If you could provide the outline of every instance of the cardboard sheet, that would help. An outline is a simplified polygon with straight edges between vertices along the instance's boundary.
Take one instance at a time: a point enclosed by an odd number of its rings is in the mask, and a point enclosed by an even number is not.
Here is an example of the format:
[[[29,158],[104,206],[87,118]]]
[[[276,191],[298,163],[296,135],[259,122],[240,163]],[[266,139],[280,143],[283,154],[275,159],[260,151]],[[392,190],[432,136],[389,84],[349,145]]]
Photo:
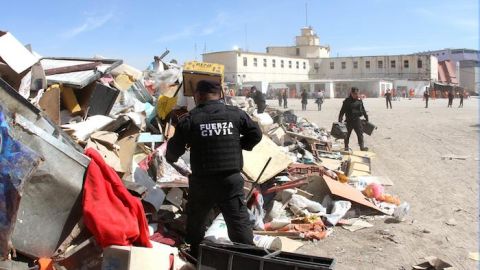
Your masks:
[[[282,244],[281,251],[286,252],[294,252],[298,249],[304,245],[304,243],[300,241],[291,239],[286,237],[279,237],[281,241]]]
[[[251,179],[256,180],[263,168],[267,161],[269,157],[273,157],[269,165],[266,169],[259,181],[260,184],[263,183],[272,178],[277,174],[286,169],[292,162],[289,156],[285,153],[270,139],[264,135],[260,143],[255,146],[251,151],[243,151],[243,162],[244,160],[243,172]]]
[[[36,63],[39,59],[36,57],[29,51],[10,33],[0,32],[0,56],[9,66],[12,69],[17,73],[21,73]]]
[[[331,194],[342,198],[362,205],[382,212],[382,210],[369,201],[367,199],[361,192],[348,184],[344,184],[334,180],[324,174],[323,178],[329,189]]]

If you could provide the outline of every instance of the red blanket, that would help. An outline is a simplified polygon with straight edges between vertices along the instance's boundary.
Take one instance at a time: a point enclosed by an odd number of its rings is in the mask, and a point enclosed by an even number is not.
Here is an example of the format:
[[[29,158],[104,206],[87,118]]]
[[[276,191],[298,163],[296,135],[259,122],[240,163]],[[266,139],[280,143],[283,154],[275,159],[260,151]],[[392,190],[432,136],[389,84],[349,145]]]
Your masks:
[[[95,237],[100,246],[104,247],[112,245],[119,245],[126,246],[131,245],[147,247],[152,247],[148,235],[148,227],[144,212],[143,207],[140,201],[129,193],[114,170],[106,164],[100,154],[92,148],[88,148],[84,153],[92,159],[86,173],[83,197],[83,210],[84,222],[86,226]]]

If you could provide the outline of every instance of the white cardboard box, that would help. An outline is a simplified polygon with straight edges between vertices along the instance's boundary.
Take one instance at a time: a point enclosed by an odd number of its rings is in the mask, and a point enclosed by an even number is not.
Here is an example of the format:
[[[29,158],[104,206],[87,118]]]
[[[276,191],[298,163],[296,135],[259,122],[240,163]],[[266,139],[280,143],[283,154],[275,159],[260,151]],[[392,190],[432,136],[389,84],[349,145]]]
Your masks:
[[[110,246],[104,249],[103,257],[102,270],[149,270],[170,269],[170,254],[175,253],[175,249],[169,246],[163,245],[162,246],[156,245],[155,248],[149,248],[125,246]]]

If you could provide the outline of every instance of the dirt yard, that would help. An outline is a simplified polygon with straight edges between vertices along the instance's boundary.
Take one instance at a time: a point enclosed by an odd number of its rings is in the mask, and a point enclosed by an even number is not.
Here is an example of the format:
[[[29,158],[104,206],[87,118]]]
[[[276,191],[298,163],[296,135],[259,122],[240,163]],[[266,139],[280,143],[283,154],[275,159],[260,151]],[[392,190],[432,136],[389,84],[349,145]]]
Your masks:
[[[409,100],[392,101],[394,109],[385,109],[385,99],[366,99],[364,103],[371,122],[378,126],[372,137],[366,136],[366,145],[377,155],[372,160],[372,175],[387,176],[395,183],[387,191],[410,203],[411,209],[406,221],[401,223],[391,223],[384,219],[369,221],[374,227],[351,232],[339,227],[325,240],[305,245],[299,252],[322,256],[337,258],[336,269],[412,269],[412,265],[423,262],[425,256],[435,256],[451,264],[457,269],[477,269],[479,263],[468,258],[470,252],[478,251],[479,228],[478,217],[478,172],[479,142],[478,99],[472,98],[464,101],[464,108],[458,108],[459,100],[455,98],[453,108],[447,108],[447,99],[430,100],[430,107],[426,110],[421,98]],[[325,100],[321,113],[317,111],[316,104],[310,99],[306,111],[301,111],[300,99],[289,99],[289,106],[297,115],[306,117],[320,126],[330,129],[332,122],[337,120],[342,99]],[[442,160],[442,155],[451,155],[466,156],[466,160]],[[352,134],[350,145],[354,150],[358,150],[356,135]],[[276,100],[269,100],[268,105],[279,106]]]

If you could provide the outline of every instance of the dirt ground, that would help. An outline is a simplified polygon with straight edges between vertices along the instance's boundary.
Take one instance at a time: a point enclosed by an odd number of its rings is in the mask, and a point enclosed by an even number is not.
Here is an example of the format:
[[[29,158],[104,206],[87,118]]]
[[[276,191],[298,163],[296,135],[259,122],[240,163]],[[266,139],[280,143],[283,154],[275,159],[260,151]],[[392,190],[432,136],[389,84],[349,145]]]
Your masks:
[[[337,227],[327,239],[305,245],[298,252],[334,258],[337,260],[336,269],[412,269],[412,265],[423,262],[425,256],[435,256],[451,264],[457,269],[478,269],[478,263],[468,258],[470,252],[477,252],[479,247],[478,198],[478,136],[480,129],[478,118],[478,99],[472,98],[464,101],[464,108],[457,108],[459,100],[455,98],[453,108],[447,108],[447,99],[430,100],[429,108],[425,109],[421,98],[393,101],[393,109],[385,109],[385,99],[366,99],[364,103],[370,119],[378,128],[371,137],[366,136],[366,145],[377,155],[372,160],[372,175],[387,176],[394,182],[394,186],[388,187],[387,191],[410,203],[411,209],[406,221],[401,223],[391,223],[383,219],[369,221],[375,226],[354,232]],[[308,100],[307,111],[301,111],[300,99],[289,99],[289,106],[297,115],[306,117],[320,126],[330,129],[332,122],[337,120],[342,99],[326,99],[321,112],[317,111],[316,105],[313,100]],[[442,156],[449,154],[467,156],[466,160],[442,160]],[[358,150],[356,135],[352,134],[350,145],[354,150]],[[268,104],[274,107],[278,106],[277,100],[269,100]],[[383,234],[390,234],[395,241],[390,240]]]

